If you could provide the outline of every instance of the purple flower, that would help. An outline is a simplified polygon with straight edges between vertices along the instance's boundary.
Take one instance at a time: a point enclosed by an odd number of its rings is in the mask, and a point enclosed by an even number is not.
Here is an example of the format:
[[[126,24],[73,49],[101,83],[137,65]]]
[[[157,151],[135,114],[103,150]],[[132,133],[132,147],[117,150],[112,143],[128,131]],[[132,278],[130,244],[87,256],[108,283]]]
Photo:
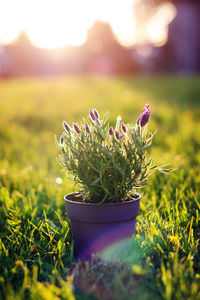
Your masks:
[[[118,131],[116,129],[114,132],[115,133],[115,137],[118,141],[120,139],[120,135]]]
[[[95,121],[96,119],[95,114],[91,111],[93,110],[89,109],[89,112],[91,119]]]
[[[113,135],[113,131],[114,132],[112,125],[109,129],[109,135]]]
[[[122,121],[121,126],[121,128],[124,133],[128,132],[127,131],[127,129],[124,123]]]
[[[68,132],[70,132],[70,128],[68,124],[64,121],[62,122],[64,129]]]
[[[149,104],[146,104],[141,115],[139,117],[137,121],[137,125],[138,124],[142,127],[144,127],[148,122],[151,115],[150,108]]]
[[[78,133],[76,134],[80,134],[81,132],[81,131],[79,127],[76,123],[73,123],[74,130]]]
[[[87,133],[90,133],[90,128],[89,127],[85,122],[85,129]]]
[[[60,144],[63,144],[64,140],[63,135],[61,135],[60,140]]]
[[[149,104],[145,104],[143,111],[148,110],[150,111],[150,105]]]
[[[99,114],[97,110],[95,109],[93,109],[94,114],[97,120],[99,119]]]

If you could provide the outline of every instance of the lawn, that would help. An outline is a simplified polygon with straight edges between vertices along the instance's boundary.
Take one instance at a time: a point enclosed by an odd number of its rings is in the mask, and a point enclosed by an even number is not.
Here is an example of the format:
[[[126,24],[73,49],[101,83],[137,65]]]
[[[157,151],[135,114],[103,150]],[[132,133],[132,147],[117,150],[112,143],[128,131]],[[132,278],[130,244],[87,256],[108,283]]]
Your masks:
[[[200,189],[200,78],[194,77],[117,77],[72,77],[33,79],[19,79],[0,81],[0,299],[16,299],[50,300],[65,299],[117,299],[139,299],[193,300],[200,299]],[[137,221],[137,233],[134,237],[128,250],[124,252],[117,249],[104,261],[96,257],[90,262],[75,262],[73,258],[73,243],[65,210],[63,196],[76,188],[56,162],[56,155],[60,152],[54,143],[54,134],[60,135],[62,131],[62,120],[69,122],[78,121],[87,114],[90,107],[95,107],[101,114],[109,110],[112,123],[119,114],[125,122],[135,122],[145,103],[150,103],[152,110],[152,116],[149,126],[151,132],[158,128],[152,148],[152,153],[159,165],[171,162],[176,171],[169,176],[154,174],[142,192],[140,211]]]

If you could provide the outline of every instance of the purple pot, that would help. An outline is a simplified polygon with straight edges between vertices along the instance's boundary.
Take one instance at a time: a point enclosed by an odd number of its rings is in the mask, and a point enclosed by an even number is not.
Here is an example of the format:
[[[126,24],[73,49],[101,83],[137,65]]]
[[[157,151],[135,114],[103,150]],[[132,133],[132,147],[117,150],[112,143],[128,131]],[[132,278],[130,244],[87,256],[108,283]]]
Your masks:
[[[70,218],[72,233],[74,241],[74,252],[75,258],[79,258],[90,259],[93,253],[101,253],[109,247],[118,242],[131,237],[135,230],[136,217],[137,217],[139,209],[140,195],[133,200],[119,203],[111,203],[101,204],[78,202],[80,195],[79,193],[72,193],[65,196],[67,216]]]

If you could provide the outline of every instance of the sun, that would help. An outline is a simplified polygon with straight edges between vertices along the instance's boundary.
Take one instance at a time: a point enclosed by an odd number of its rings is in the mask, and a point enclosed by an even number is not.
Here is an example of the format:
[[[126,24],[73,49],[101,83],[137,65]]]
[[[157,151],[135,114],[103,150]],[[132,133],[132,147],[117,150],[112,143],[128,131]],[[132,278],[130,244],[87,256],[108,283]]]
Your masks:
[[[83,3],[86,1],[75,0],[71,1],[61,0],[44,0],[40,1],[36,0],[31,2],[31,10],[32,12],[29,19],[26,24],[26,30],[30,38],[34,45],[41,47],[48,48],[60,47],[68,44],[75,46],[84,43],[86,36],[86,31],[91,25],[91,17],[89,13],[87,14],[87,18],[83,16],[84,8]]]

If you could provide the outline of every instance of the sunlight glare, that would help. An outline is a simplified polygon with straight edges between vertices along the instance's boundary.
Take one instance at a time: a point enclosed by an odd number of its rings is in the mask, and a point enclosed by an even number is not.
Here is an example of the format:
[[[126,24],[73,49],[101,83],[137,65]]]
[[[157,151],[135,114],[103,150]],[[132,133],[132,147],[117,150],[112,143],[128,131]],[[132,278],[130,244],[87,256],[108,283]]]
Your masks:
[[[81,45],[85,42],[88,30],[96,20],[109,22],[118,41],[125,46],[130,46],[137,42],[136,36],[137,26],[133,13],[134,5],[135,0],[100,0],[102,1],[94,0],[29,0],[0,0],[0,42],[7,43],[11,42],[22,30],[26,31],[32,43],[36,46],[44,48],[55,48],[67,45],[77,46]],[[157,12],[146,26],[146,37],[154,44],[161,42],[167,38],[167,27],[169,20],[173,18],[175,13],[173,5],[164,4]]]
[[[7,43],[11,42],[20,32],[22,30],[24,23],[24,15],[23,10],[20,9],[20,8],[23,2],[24,5],[24,1],[22,0],[17,1],[9,0],[3,1],[5,0],[0,0],[0,43],[2,42]]]

